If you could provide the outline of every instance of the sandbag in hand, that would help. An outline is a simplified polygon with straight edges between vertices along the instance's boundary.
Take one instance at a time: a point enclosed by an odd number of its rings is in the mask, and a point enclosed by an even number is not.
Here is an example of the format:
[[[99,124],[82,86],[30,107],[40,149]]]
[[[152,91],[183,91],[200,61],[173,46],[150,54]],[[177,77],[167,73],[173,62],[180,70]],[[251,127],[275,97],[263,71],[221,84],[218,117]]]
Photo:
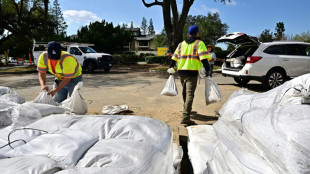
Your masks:
[[[174,68],[170,68],[166,71],[170,74],[174,74],[175,72]]]
[[[199,71],[199,76],[202,78],[209,77],[210,76],[210,72],[205,70],[204,66],[203,68],[202,66]]]

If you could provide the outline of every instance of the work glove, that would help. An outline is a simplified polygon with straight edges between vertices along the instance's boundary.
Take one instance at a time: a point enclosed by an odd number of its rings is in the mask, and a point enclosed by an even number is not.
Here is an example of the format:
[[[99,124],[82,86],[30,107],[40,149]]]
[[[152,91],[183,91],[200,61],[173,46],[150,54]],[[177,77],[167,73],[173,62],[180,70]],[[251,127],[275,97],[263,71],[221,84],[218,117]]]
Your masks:
[[[170,68],[166,71],[170,74],[174,74],[175,72],[174,68]]]

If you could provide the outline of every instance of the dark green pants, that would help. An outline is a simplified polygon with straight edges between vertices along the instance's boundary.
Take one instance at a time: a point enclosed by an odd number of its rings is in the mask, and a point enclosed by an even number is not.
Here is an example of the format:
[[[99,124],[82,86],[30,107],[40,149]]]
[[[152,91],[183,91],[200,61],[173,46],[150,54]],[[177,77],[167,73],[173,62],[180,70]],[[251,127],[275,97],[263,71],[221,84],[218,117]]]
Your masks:
[[[192,109],[193,99],[194,99],[194,95],[197,85],[198,76],[193,77],[187,76],[180,76],[180,80],[182,85],[182,93],[184,105],[183,106],[183,119],[188,120],[186,119],[190,119],[190,113]]]

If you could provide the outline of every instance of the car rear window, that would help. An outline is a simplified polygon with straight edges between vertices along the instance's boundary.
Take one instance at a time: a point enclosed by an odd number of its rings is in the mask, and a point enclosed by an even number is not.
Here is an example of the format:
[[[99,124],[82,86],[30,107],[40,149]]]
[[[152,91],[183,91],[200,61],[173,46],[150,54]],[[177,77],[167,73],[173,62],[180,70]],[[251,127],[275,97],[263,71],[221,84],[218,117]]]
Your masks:
[[[268,54],[281,55],[291,55],[306,56],[310,56],[310,46],[301,44],[283,44],[279,45],[272,45],[267,48],[262,52],[264,52]]]

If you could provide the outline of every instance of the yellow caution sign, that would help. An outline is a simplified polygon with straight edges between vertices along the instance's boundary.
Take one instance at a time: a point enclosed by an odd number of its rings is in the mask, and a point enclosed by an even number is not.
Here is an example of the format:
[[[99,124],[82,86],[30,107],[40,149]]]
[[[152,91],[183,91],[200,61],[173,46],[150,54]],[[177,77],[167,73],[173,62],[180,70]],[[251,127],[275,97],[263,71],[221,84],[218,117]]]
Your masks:
[[[157,50],[157,55],[160,56],[165,56],[168,50],[168,47],[158,47]]]

